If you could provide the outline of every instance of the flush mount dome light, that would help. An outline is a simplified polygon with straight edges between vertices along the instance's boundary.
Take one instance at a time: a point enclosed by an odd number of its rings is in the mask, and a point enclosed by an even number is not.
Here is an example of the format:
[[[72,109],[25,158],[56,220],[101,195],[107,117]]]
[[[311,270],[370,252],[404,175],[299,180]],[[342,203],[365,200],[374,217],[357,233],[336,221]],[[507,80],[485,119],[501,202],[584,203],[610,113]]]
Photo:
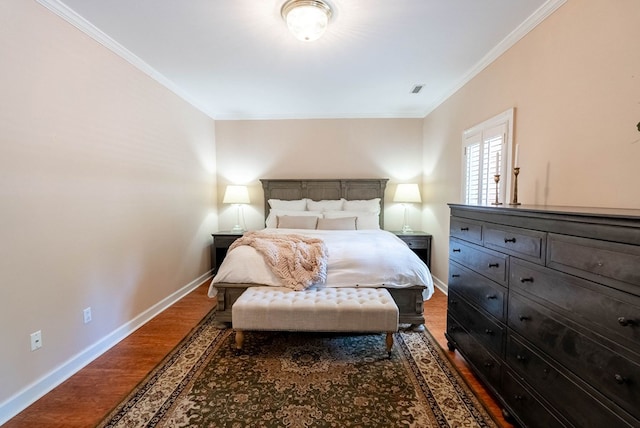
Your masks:
[[[332,11],[329,5],[323,0],[288,0],[283,5],[281,9],[281,15],[286,22],[289,29],[295,37],[302,41],[313,41],[319,39],[324,33],[327,27]]]

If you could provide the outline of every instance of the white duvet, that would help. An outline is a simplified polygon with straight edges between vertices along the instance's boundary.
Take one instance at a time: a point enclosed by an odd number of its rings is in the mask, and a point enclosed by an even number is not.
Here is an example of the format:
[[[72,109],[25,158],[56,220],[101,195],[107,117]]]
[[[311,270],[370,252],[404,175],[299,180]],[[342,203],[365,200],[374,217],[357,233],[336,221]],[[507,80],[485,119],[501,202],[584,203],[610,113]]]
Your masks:
[[[390,232],[381,230],[327,230],[282,229],[268,228],[265,232],[277,234],[295,233],[322,239],[326,244],[328,251],[327,276],[326,283],[316,286],[335,287],[375,287],[402,288],[417,285],[426,286],[422,296],[426,300],[430,298],[433,292],[433,281],[428,268],[410,248],[400,239]],[[215,283],[247,283],[274,286],[283,286],[280,278],[273,274],[259,253],[251,246],[239,246],[228,252],[209,288],[209,296],[214,297],[217,293]]]

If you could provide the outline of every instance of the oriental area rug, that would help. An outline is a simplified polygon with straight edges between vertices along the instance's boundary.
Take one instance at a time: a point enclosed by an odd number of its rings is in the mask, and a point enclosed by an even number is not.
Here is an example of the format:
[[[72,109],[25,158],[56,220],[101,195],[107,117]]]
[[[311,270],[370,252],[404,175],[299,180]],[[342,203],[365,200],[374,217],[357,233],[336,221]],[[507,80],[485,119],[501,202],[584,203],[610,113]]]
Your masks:
[[[449,362],[443,352],[428,332],[401,332],[394,334],[395,342],[391,357],[387,357],[384,334],[348,335],[336,334],[273,332],[246,332],[244,350],[236,353],[232,329],[216,329],[213,311],[176,347],[132,393],[101,422],[100,427],[328,427],[497,427],[492,419]]]

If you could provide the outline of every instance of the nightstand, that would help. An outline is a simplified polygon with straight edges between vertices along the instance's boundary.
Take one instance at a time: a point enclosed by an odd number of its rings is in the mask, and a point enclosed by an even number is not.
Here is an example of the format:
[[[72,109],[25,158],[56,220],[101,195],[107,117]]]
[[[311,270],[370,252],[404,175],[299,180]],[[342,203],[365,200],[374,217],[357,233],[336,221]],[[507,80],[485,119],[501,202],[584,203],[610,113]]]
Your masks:
[[[393,233],[406,243],[430,269],[431,255],[431,247],[432,235],[421,231],[415,231],[408,233],[403,233],[399,231],[394,231]]]
[[[211,247],[211,269],[213,273],[215,273],[225,257],[229,246],[237,239],[241,237],[243,233],[227,231],[220,231],[212,234],[213,239],[213,243]]]

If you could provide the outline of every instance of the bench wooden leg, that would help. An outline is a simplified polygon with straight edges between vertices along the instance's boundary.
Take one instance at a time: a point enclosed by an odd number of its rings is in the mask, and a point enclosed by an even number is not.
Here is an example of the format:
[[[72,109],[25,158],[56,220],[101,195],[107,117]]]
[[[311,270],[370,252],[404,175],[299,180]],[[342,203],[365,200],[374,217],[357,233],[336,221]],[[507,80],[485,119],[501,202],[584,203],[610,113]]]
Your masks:
[[[387,332],[386,337],[386,349],[390,358],[391,354],[392,348],[394,343],[393,332]]]
[[[240,350],[243,348],[244,338],[244,332],[241,330],[236,330],[235,335],[236,350]]]

